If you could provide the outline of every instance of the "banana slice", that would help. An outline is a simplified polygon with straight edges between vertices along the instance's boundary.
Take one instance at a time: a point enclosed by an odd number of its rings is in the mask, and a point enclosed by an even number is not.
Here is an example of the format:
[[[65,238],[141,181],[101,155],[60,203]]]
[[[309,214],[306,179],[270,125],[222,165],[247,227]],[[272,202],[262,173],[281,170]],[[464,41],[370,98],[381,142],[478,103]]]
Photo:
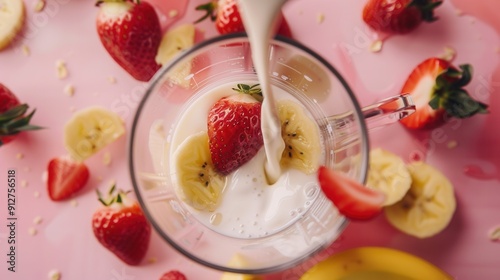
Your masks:
[[[17,34],[22,28],[24,24],[25,16],[25,9],[23,0],[0,0],[0,51],[6,47],[13,41]]]
[[[76,160],[82,161],[88,158],[109,144],[113,142],[125,133],[125,128],[122,119],[115,113],[100,107],[89,107],[74,114],[72,118],[66,124],[64,130],[64,143],[65,147],[72,157]]]
[[[193,46],[195,37],[195,28],[193,24],[183,24],[168,31],[163,37],[161,42],[155,59],[158,64],[164,65],[170,61],[174,57],[187,48]],[[185,78],[190,74],[191,68],[191,63],[186,63],[178,66],[172,73],[169,77],[172,82],[186,88],[189,87],[189,80]]]
[[[398,156],[388,151],[378,148],[371,150],[368,177],[366,185],[371,188],[376,189],[382,192],[386,195],[386,200],[383,206],[391,205],[401,200],[410,188],[412,180],[409,172],[403,160]]]
[[[384,208],[385,215],[390,224],[403,232],[416,237],[423,238],[432,236],[442,231],[449,224],[456,209],[456,203],[453,186],[449,180],[437,169],[423,162],[414,162],[407,166],[412,179],[411,187],[402,200],[393,205]]]
[[[278,114],[282,124],[282,136],[285,143],[285,148],[281,160],[281,166],[299,169],[307,174],[311,174],[317,171],[320,163],[319,160],[321,152],[321,145],[319,135],[319,129],[314,121],[310,118],[299,104],[289,100],[285,100],[278,103]]]
[[[177,182],[176,187],[176,191],[180,198],[189,205],[196,209],[204,211],[214,211],[219,204],[222,192],[226,184],[226,177],[219,174],[215,171],[210,155],[207,132],[204,131],[188,137],[184,141],[178,148],[174,154],[175,179]]]

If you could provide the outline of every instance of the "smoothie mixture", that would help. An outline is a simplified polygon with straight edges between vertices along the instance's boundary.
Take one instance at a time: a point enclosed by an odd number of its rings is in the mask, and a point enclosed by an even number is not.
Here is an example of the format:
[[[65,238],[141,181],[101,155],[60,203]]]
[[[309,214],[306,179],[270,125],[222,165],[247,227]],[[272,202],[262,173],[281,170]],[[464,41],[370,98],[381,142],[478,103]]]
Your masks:
[[[261,140],[260,145],[256,149],[256,153],[243,163],[239,162],[232,164],[231,152],[217,155],[214,146],[222,141],[233,123],[244,126],[244,120],[233,121],[241,115],[230,115],[227,111],[236,110],[236,105],[262,107],[259,100],[260,89],[257,85],[253,87],[251,93],[238,92],[237,88],[255,84],[255,81],[246,81],[242,84],[225,84],[206,92],[199,93],[195,101],[187,105],[170,136],[171,142],[170,169],[177,195],[191,208],[192,215],[208,227],[225,235],[241,238],[256,238],[269,235],[288,226],[301,216],[312,203],[319,193],[316,176],[316,171],[323,158],[319,130],[316,123],[299,102],[281,88],[273,87],[281,129],[280,137],[287,146],[278,160],[281,167],[281,174],[275,183],[270,184],[266,178],[265,164],[266,160],[265,148]],[[248,116],[260,133],[260,110],[254,110]],[[218,103],[228,101],[228,106],[223,108],[224,114],[210,117]],[[247,141],[259,142],[259,139],[249,139],[244,132],[234,138],[241,139],[242,145]],[[224,124],[217,127],[216,136],[209,132],[213,126],[213,122],[220,122]],[[235,148],[234,153],[241,152]],[[243,154],[237,158],[247,157]]]

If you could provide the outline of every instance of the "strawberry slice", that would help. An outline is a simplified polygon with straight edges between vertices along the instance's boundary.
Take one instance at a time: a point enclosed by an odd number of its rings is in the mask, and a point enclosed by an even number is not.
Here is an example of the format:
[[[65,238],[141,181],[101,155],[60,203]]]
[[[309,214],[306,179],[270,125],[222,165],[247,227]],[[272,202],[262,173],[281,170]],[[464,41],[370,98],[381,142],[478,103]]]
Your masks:
[[[261,99],[262,97],[260,88],[256,85],[251,86],[240,84],[234,90],[241,93],[234,95],[234,94],[219,100],[213,105],[209,112],[207,121],[210,153],[216,170],[222,174],[227,175],[251,159],[263,145],[263,138],[261,130],[261,104],[257,98]]]
[[[85,186],[89,178],[89,171],[86,165],[82,162],[75,161],[65,156],[61,156],[50,160],[48,164],[48,177],[47,184],[49,197],[54,201],[59,201],[64,200],[72,196]]]
[[[323,192],[328,199],[331,200],[341,214],[350,219],[355,220],[367,220],[376,217],[381,211],[385,200],[385,196],[383,193],[370,188],[365,187],[352,179],[341,173],[330,169],[324,166],[321,166],[318,171],[318,178],[320,186]]]
[[[200,22],[208,18],[215,22],[215,26],[219,34],[224,34],[241,32],[245,31],[236,0],[220,0],[216,1],[213,1],[197,6],[196,10],[205,12],[205,15],[195,22]],[[287,22],[282,13],[278,16],[281,18],[278,24],[277,34],[291,38],[292,36],[291,30]]]
[[[377,31],[392,34],[405,34],[410,32],[417,28],[422,22],[432,22],[436,20],[433,10],[442,3],[442,1],[434,0],[370,0],[364,5],[362,17],[365,23],[373,29]]]
[[[94,234],[98,241],[106,248],[127,264],[132,265],[137,265],[142,261],[148,249],[151,236],[151,227],[137,202],[128,198],[127,193],[117,189],[113,185],[108,194],[108,198],[103,198],[97,190],[99,200],[104,206],[99,209],[93,214],[92,221],[92,226]]]
[[[113,59],[134,78],[140,81],[149,81],[161,66],[156,63],[155,59],[161,40],[162,34],[159,19],[154,8],[147,1],[131,0],[98,0],[96,6],[100,7],[96,22],[96,27],[101,43]]]
[[[187,279],[184,274],[177,270],[174,270],[164,273],[160,279],[161,280],[187,280]]]
[[[487,113],[487,105],[471,98],[467,92],[462,88],[470,82],[472,74],[472,68],[469,64],[460,65],[458,69],[452,65],[449,61],[439,58],[432,57],[421,62],[411,73],[407,79],[401,91],[403,93],[409,93],[414,101],[417,110],[411,115],[401,120],[402,124],[411,129],[426,129],[438,127],[443,124],[452,117],[459,118],[467,118],[479,113]]]

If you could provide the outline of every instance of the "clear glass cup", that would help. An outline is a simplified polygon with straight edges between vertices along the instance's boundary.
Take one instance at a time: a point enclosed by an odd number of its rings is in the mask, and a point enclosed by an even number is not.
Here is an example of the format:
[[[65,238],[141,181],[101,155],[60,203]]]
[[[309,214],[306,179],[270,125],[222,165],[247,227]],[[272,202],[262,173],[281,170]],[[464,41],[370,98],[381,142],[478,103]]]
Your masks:
[[[248,274],[260,274],[281,271],[301,263],[330,245],[349,223],[323,194],[314,180],[303,187],[308,201],[290,211],[290,223],[274,234],[252,238],[236,238],[221,234],[207,227],[192,215],[189,208],[177,196],[173,189],[170,171],[168,166],[171,154],[169,138],[175,129],[182,129],[175,126],[179,116],[185,108],[206,91],[222,84],[231,82],[238,83],[245,80],[257,80],[251,57],[251,52],[247,37],[243,34],[232,34],[207,40],[182,53],[161,69],[151,82],[137,110],[133,123],[129,144],[129,167],[134,190],[147,217],[161,237],[179,252],[194,261],[217,270]],[[324,150],[322,162],[327,166],[343,172],[361,183],[366,181],[369,151],[368,129],[377,128],[396,121],[412,113],[415,108],[409,96],[405,95],[396,96],[364,108],[360,107],[355,96],[337,70],[320,56],[298,42],[285,38],[278,37],[271,43],[270,72],[272,85],[284,90],[300,101],[318,123]],[[242,256],[245,263],[231,261],[236,255]]]

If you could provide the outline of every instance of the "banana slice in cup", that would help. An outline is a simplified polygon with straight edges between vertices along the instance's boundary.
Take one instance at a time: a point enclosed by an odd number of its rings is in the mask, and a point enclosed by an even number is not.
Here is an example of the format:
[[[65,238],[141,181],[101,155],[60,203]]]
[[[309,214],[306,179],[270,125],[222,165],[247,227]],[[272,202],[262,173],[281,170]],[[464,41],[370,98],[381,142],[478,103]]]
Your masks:
[[[25,8],[23,0],[0,0],[0,51],[6,47],[14,40],[16,36],[21,30],[23,26],[25,18]]]
[[[214,211],[218,205],[224,188],[226,184],[226,177],[221,175],[216,172],[210,154],[207,132],[203,131],[190,136],[184,140],[174,153],[174,172],[176,183],[176,192],[182,200],[195,209],[203,211]]]
[[[64,128],[64,146],[72,158],[79,161],[83,161],[91,156],[120,137],[125,133],[125,129],[123,121],[116,113],[100,107],[95,106],[84,109],[75,113],[71,119],[66,124]]]
[[[412,180],[409,172],[404,161],[398,156],[390,152],[380,148],[378,148],[371,150],[370,155],[368,178],[366,185],[371,188],[381,191],[386,195],[386,199],[384,206],[391,205],[399,201],[403,198],[410,188]]]
[[[319,135],[319,129],[314,121],[309,117],[301,106],[293,101],[286,100],[278,102],[278,115],[282,125],[282,136],[285,143],[285,148],[280,162],[282,166],[294,168],[302,171],[307,174],[311,174],[317,171],[320,163],[319,159],[321,152],[321,145]]]
[[[385,215],[390,224],[405,233],[420,238],[425,238],[430,237],[442,231],[450,223],[456,208],[456,201],[452,184],[439,170],[428,164],[421,162],[413,162],[407,166],[412,179],[411,187],[402,200],[390,206],[384,208]]]

